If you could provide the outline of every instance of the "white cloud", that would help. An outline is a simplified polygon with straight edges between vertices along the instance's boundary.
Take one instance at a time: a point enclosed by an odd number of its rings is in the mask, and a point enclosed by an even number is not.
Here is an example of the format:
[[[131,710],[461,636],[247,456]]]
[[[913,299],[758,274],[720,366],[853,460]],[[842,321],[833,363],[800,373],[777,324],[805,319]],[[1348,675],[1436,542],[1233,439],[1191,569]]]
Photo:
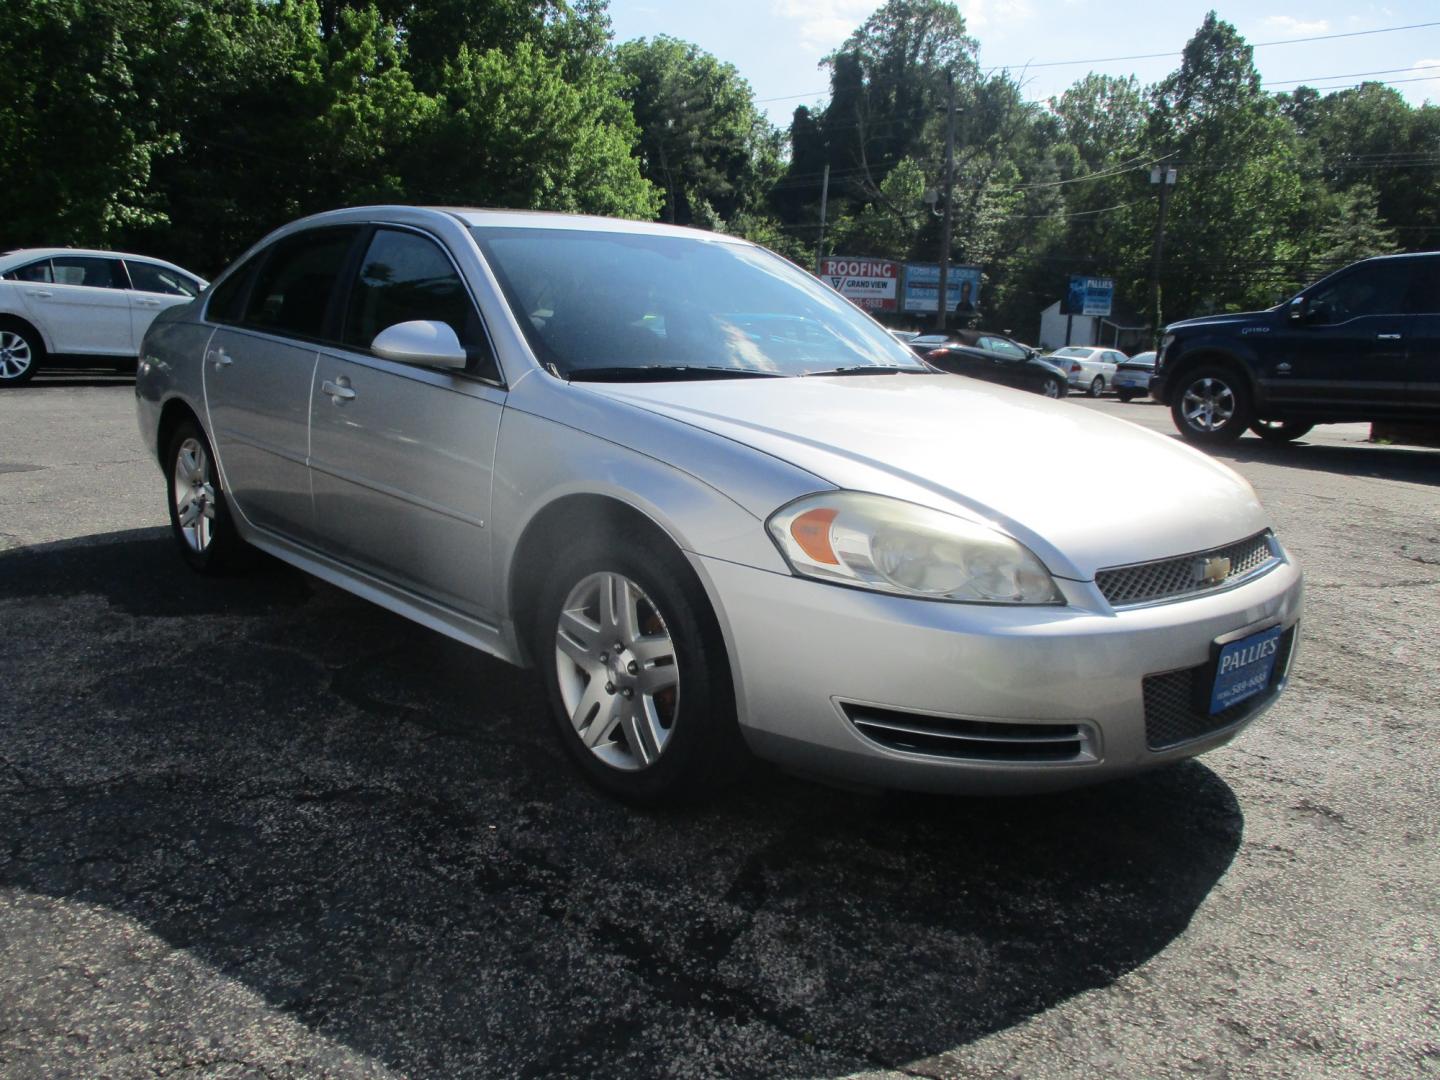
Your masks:
[[[877,6],[877,0],[775,0],[772,6],[773,14],[799,22],[800,42],[804,48],[818,52],[828,52],[839,46],[869,15]]]
[[[773,0],[772,11],[775,15],[796,21],[799,25],[800,44],[806,49],[824,53],[835,49],[879,7],[883,0]],[[965,18],[968,31],[972,33],[987,28],[1000,28],[1029,20],[1034,14],[1031,0],[957,0],[957,5]]]
[[[1422,59],[1414,63],[1410,70],[1416,75],[1426,78],[1440,79],[1440,57],[1430,59]]]
[[[1323,19],[1306,20],[1287,15],[1273,15],[1265,18],[1262,23],[1266,30],[1285,36],[1299,36],[1323,34],[1331,29],[1330,21]]]

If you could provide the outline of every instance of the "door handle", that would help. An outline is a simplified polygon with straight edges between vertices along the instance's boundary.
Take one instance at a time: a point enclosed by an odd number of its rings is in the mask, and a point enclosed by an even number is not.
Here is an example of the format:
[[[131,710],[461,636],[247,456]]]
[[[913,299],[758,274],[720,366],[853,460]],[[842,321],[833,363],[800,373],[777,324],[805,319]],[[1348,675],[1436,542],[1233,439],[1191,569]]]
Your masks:
[[[210,350],[207,356],[207,360],[211,363],[213,370],[218,371],[223,367],[227,367],[233,363],[233,358],[222,348]]]
[[[355,398],[357,392],[349,386],[347,381],[343,377],[338,382],[326,380],[322,383],[322,391],[331,397],[334,404],[338,405]]]
[[[158,306],[162,303],[159,299],[144,298],[137,298],[138,303],[145,306]]]
[[[1399,333],[1380,333],[1376,335],[1377,340],[1390,341],[1398,341],[1402,339],[1402,335]]]
[[[28,290],[28,294],[34,297],[41,298],[49,298],[53,297],[53,293],[51,291],[43,290]]]

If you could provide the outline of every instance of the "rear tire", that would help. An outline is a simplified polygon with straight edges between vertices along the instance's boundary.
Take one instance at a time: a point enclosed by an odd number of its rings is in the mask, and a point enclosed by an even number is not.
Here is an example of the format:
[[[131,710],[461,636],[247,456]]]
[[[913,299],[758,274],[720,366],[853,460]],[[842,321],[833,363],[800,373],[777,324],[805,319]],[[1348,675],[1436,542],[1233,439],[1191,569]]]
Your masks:
[[[1249,425],[1250,431],[1266,441],[1275,444],[1287,444],[1302,437],[1313,429],[1314,424],[1290,421],[1278,421],[1256,420]]]
[[[1116,395],[1120,402],[1125,403],[1129,403],[1137,396],[1134,391],[1126,390],[1117,390]]]
[[[626,537],[624,541],[590,540],[574,544],[555,559],[556,571],[540,598],[533,641],[557,733],[566,752],[590,782],[612,796],[634,804],[655,805],[694,800],[734,779],[746,757],[738,726],[729,663],[717,622],[699,583],[681,555],[648,538]]]
[[[213,451],[204,433],[194,420],[188,419],[181,422],[172,434],[164,461],[172,534],[182,557],[195,571],[209,575],[223,575],[248,567],[253,551],[237,533],[221,483]]]
[[[22,385],[32,379],[45,356],[43,342],[32,329],[13,325],[0,327],[0,388]]]
[[[1105,383],[1102,376],[1096,375],[1087,388],[1087,395],[1092,398],[1098,398],[1102,396],[1105,387]]]
[[[1230,369],[1214,365],[1205,365],[1194,369],[1177,382],[1171,404],[1172,419],[1185,440],[1206,445],[1213,445],[1234,442],[1250,425],[1252,408],[1249,389],[1243,378]]]

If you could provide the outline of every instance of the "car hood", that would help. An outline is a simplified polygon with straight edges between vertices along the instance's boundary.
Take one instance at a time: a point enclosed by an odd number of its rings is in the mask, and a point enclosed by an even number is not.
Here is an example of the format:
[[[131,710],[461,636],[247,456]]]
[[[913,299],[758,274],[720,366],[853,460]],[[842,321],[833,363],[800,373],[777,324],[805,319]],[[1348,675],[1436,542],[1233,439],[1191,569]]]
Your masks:
[[[1274,309],[1263,311],[1211,315],[1183,320],[1166,325],[1166,333],[1172,332],[1177,329],[1185,329],[1197,327],[1209,327],[1220,328],[1236,325],[1246,325],[1271,322],[1274,314]]]
[[[889,495],[993,524],[1027,545],[1058,576],[1088,581],[1098,569],[1204,550],[1254,534],[1265,527],[1264,514],[1251,487],[1234,472],[1172,438],[1067,403],[956,376],[894,375],[586,385],[584,389],[731,439],[789,463],[837,487]],[[1124,465],[1124,483],[1115,483],[1115,466]]]

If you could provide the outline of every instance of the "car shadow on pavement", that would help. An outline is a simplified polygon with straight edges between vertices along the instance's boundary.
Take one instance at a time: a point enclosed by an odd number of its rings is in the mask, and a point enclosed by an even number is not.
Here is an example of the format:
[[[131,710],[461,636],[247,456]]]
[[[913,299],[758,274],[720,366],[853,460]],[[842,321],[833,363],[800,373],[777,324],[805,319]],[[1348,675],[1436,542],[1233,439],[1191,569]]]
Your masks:
[[[1259,462],[1350,476],[1367,477],[1435,486],[1440,485],[1440,453],[1433,449],[1378,445],[1342,446],[1306,443],[1303,439],[1293,444],[1277,445],[1246,436],[1234,444],[1203,448],[1212,456],[1231,463]]]
[[[817,1075],[899,1066],[961,1046],[1131,972],[1180,934],[1237,853],[1244,819],[1229,787],[1194,762],[1127,782],[1046,798],[988,800],[846,793],[767,772],[704,807],[656,814],[625,808],[586,789],[552,741],[537,680],[273,562],[237,579],[204,580],[185,569],[161,529],[0,553],[0,613],[10,646],[0,652],[0,838],[0,887],[113,911],[259,995],[269,1009],[406,1075]],[[81,982],[58,1018],[11,1013],[11,1031],[30,1025],[63,1041],[68,1024],[86,1029],[90,1059],[103,1074],[107,1041],[152,1024],[154,1046],[183,1039],[159,1029],[156,1010],[106,1003],[102,1019],[76,1019],[95,992]],[[0,1001],[18,998],[0,972]]]

